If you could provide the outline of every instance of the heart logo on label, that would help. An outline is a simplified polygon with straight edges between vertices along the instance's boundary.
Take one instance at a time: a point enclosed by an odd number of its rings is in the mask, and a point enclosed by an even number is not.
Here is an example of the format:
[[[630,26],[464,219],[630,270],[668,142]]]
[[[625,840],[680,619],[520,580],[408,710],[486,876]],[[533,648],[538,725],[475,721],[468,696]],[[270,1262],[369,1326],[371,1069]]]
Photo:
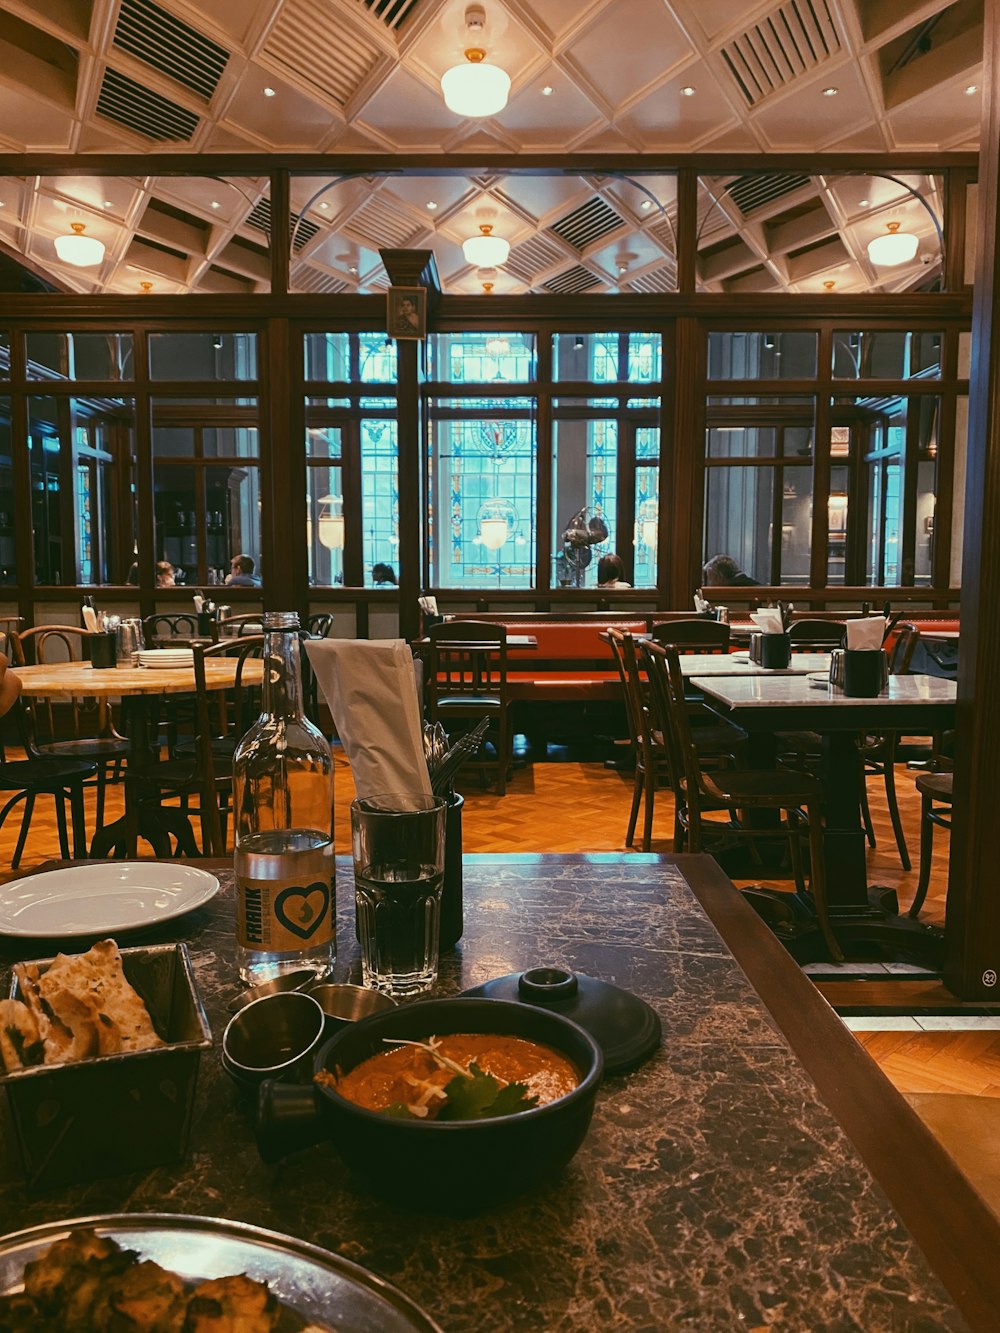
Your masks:
[[[330,893],[328,884],[318,881],[304,887],[289,887],[280,892],[274,901],[274,913],[279,922],[293,934],[307,941],[317,930],[326,917],[330,902]]]

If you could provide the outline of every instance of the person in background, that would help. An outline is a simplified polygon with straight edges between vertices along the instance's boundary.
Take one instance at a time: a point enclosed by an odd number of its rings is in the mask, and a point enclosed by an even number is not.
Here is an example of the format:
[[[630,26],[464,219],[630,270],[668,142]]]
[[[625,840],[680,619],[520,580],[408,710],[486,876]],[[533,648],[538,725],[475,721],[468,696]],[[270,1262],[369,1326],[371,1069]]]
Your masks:
[[[379,562],[373,565],[372,571],[374,586],[379,587],[393,587],[397,586],[397,579],[393,567],[386,563]]]
[[[157,587],[171,587],[176,586],[175,571],[171,562],[164,560],[156,563],[155,570]]]
[[[623,579],[624,567],[622,560],[616,553],[610,553],[600,557],[597,573],[597,586],[601,588],[613,588],[626,589],[633,586]]]
[[[734,557],[720,553],[707,561],[703,567],[703,586],[761,586],[756,580],[742,571]]]
[[[231,561],[230,572],[225,581],[226,586],[247,587],[260,587],[260,580],[254,575],[255,563],[252,557],[245,554],[237,554]]]

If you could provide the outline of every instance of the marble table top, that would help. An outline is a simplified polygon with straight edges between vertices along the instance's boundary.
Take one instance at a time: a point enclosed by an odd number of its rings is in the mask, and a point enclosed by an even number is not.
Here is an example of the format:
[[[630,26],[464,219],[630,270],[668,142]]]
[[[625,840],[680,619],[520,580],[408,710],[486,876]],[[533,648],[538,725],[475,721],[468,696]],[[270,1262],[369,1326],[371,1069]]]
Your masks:
[[[811,709],[821,705],[826,708],[855,709],[862,707],[866,710],[890,713],[894,707],[927,705],[956,704],[957,688],[955,681],[924,675],[892,675],[884,692],[875,698],[859,698],[846,695],[841,688],[832,686],[826,681],[814,681],[805,676],[769,672],[766,676],[709,678],[707,674],[693,678],[692,684],[730,709],[757,709],[798,707]]]
[[[230,1217],[301,1237],[344,1254],[396,1282],[451,1333],[593,1333],[596,1329],[711,1332],[770,1328],[835,1333],[859,1330],[961,1331],[967,1324],[811,1081],[688,884],[702,879],[757,924],[710,858],[602,855],[558,857],[520,855],[468,857],[465,866],[465,936],[443,960],[439,991],[445,995],[533,965],[556,965],[606,979],[645,997],[663,1020],[663,1048],[640,1069],[605,1080],[592,1127],[578,1155],[551,1185],[476,1216],[459,1218],[400,1210],[363,1192],[329,1143],[265,1167],[254,1148],[250,1111],[219,1066],[217,1050],[203,1055],[189,1159],[178,1165],[33,1196],[12,1179],[13,1135],[0,1125],[0,1214],[8,1230],[56,1219],[113,1211],[160,1211]],[[235,987],[233,876],[220,861],[221,895],[179,922],[159,926],[148,942],[186,938],[218,1047]],[[358,979],[349,865],[339,857],[338,980]],[[0,965],[47,954],[49,945],[0,942]],[[820,1016],[844,1035],[831,1010]]]
[[[688,677],[805,675],[813,672],[829,672],[830,654],[815,652],[792,654],[788,668],[778,669],[765,668],[755,663],[751,663],[747,652],[711,654],[703,653],[680,654],[679,659],[683,676]]]

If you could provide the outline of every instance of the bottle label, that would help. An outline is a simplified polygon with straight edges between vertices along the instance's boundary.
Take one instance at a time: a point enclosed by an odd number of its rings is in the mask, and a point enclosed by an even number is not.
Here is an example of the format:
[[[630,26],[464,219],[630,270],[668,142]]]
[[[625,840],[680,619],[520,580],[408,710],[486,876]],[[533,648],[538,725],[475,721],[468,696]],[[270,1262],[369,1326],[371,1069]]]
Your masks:
[[[330,881],[318,879],[308,883],[299,883],[294,880],[272,879],[264,880],[240,877],[237,883],[237,941],[242,948],[272,952],[290,952],[305,946],[312,948],[328,942],[335,936],[335,900]]]

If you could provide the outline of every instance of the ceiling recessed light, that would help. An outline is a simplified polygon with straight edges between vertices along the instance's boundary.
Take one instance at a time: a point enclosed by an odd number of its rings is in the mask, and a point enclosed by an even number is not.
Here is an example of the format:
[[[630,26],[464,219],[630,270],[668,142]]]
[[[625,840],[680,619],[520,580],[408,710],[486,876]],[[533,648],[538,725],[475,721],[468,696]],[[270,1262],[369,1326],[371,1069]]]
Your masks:
[[[269,86],[265,86],[262,91],[265,97],[274,97],[276,93],[275,89]]]
[[[212,200],[210,205],[213,210],[218,210],[221,206],[220,202],[216,200]]]
[[[652,206],[652,202],[649,200],[643,200],[640,207],[644,210],[649,210]]]
[[[358,274],[358,269],[355,265],[351,265],[348,270],[351,274],[356,275]]]
[[[685,97],[690,97],[694,95],[696,90],[694,86],[687,85],[682,87],[680,90],[681,95]]]
[[[833,97],[839,94],[839,88],[834,86],[830,86],[822,89],[822,95],[826,97]]]
[[[866,198],[862,198],[864,199],[859,200],[859,207],[866,208],[870,206],[870,201]]]
[[[330,208],[328,202],[324,201],[319,204],[319,208],[324,211],[326,211]]]
[[[111,209],[113,206],[113,202],[110,200],[105,200],[103,206],[106,209]]]
[[[541,91],[541,95],[548,97],[552,95],[554,90],[552,86],[547,85],[542,87]]]
[[[975,84],[970,84],[964,89],[965,95],[971,96],[979,91],[979,85]]]
[[[430,211],[434,211],[438,208],[438,204],[435,201],[431,200],[426,203],[426,209]]]

